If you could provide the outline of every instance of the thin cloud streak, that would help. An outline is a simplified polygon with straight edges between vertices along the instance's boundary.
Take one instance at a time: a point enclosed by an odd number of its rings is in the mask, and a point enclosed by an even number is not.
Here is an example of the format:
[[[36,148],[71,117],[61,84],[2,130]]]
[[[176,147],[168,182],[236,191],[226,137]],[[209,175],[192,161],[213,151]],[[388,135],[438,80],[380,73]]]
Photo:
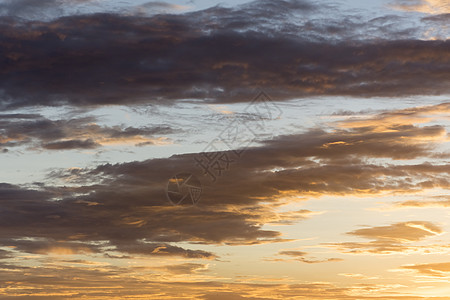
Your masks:
[[[39,115],[27,114],[0,114],[0,147],[5,149],[22,146],[36,150],[61,150],[84,149],[93,149],[108,145],[121,144],[133,144],[137,146],[148,145],[156,145],[171,142],[166,136],[180,131],[167,126],[156,126],[150,127],[146,126],[138,128],[130,126],[102,126],[97,124],[97,118],[91,117],[51,120]]]

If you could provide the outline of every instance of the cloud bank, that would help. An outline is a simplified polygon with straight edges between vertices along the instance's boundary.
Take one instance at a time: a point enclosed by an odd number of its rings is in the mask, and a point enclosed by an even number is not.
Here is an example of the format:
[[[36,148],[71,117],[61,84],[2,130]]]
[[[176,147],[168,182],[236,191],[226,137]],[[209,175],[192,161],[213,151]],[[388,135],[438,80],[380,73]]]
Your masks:
[[[237,102],[249,100],[257,88],[262,88],[275,99],[289,99],[323,95],[382,97],[447,94],[449,90],[449,67],[448,40],[422,40],[415,23],[404,28],[402,16],[387,16],[367,21],[355,16],[327,20],[322,17],[332,7],[316,5],[305,1],[278,1],[254,2],[233,8],[217,6],[206,10],[179,14],[163,14],[148,16],[101,13],[67,16],[48,21],[27,21],[8,16],[0,17],[0,49],[4,58],[0,63],[0,80],[1,104],[2,108],[36,105],[55,105],[63,103],[80,106],[91,105],[146,103],[166,103],[186,99],[199,99],[218,102]],[[430,20],[423,20],[421,26],[427,30]]]

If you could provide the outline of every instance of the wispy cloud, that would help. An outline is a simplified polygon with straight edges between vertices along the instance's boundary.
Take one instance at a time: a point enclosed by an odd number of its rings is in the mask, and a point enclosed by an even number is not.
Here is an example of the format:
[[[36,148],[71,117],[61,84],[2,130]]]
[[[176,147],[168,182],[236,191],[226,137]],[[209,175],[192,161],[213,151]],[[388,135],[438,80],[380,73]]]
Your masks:
[[[156,145],[170,142],[165,136],[178,131],[168,126],[140,127],[110,126],[100,125],[96,123],[97,119],[93,117],[87,117],[72,119],[65,119],[51,120],[39,115],[9,114],[0,115],[0,147],[6,148],[21,146],[25,146],[31,149],[42,150],[42,149],[53,150],[91,149],[113,144],[150,145]]]
[[[450,3],[446,0],[397,0],[392,2],[391,7],[402,10],[407,11],[419,12],[423,13],[432,14],[439,14],[450,13]]]
[[[291,257],[289,258],[291,259],[279,258],[270,258],[266,260],[271,261],[297,261],[310,264],[322,263],[331,262],[336,262],[343,261],[343,259],[341,258],[326,258],[322,259],[310,256],[307,252],[305,252],[297,250],[284,250],[278,252],[278,255]]]
[[[360,229],[346,233],[346,234],[373,240],[369,242],[346,242],[330,244],[328,245],[333,246],[346,253],[360,253],[383,254],[401,253],[406,254],[410,252],[418,251],[422,250],[422,247],[413,245],[410,243],[419,241],[429,237],[433,237],[443,233],[442,228],[437,225],[430,222],[422,221],[399,222],[397,223],[386,226],[378,226]]]
[[[443,262],[439,263],[430,263],[418,264],[406,265],[401,267],[402,269],[413,270],[419,273],[420,274],[435,277],[449,277],[450,275],[450,263],[448,262]]]

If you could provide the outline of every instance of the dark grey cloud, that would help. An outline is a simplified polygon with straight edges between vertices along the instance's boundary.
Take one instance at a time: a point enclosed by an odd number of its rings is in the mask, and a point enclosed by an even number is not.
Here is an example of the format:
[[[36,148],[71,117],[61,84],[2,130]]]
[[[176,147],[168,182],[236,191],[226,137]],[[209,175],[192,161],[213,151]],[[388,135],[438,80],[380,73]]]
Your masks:
[[[214,259],[215,255],[207,251],[186,249],[166,243],[147,243],[135,240],[137,236],[145,237],[144,232],[127,237],[126,235],[140,228],[126,222],[132,218],[118,219],[124,215],[120,213],[120,207],[114,205],[106,207],[104,203],[96,204],[78,199],[68,199],[60,202],[54,199],[64,194],[64,190],[54,189],[50,192],[45,192],[23,188],[7,184],[0,184],[1,221],[2,226],[6,226],[5,230],[0,230],[0,245],[8,247],[14,247],[15,250],[29,253],[42,254],[56,253],[63,254],[86,254],[102,252],[106,254],[116,251],[123,253],[137,254],[153,256],[181,256],[187,258],[193,258]],[[100,205],[96,211],[97,216],[92,215],[93,211],[90,209],[96,205]],[[117,228],[122,227],[121,231],[111,232],[111,228]],[[91,211],[90,216],[82,217],[87,211]],[[97,245],[88,242],[93,241],[102,242]],[[130,214],[130,210],[124,210],[124,214]],[[156,233],[162,228],[154,228]],[[101,225],[105,220],[108,224]],[[163,223],[158,226],[164,227]]]
[[[0,114],[0,120],[3,119],[32,119],[41,118],[42,116],[38,114],[21,114],[17,113],[15,114]]]
[[[311,17],[333,8],[325,6],[321,7],[304,1],[261,1],[234,8],[214,7],[206,10],[175,15],[131,16],[104,13],[99,14],[67,16],[47,22],[25,21],[4,17],[0,21],[0,49],[3,59],[0,63],[0,88],[3,108],[33,105],[54,105],[65,103],[76,105],[124,104],[150,102],[168,102],[181,99],[194,98],[226,102],[246,101],[252,98],[257,88],[264,88],[275,100],[320,95],[376,96],[398,96],[448,93],[449,73],[448,40],[418,40],[414,27],[392,26],[404,23],[400,17],[390,16],[367,22],[356,16],[328,20],[324,17]]]
[[[48,143],[43,145],[44,150],[45,149],[52,150],[58,150],[79,149],[91,149],[99,147],[101,145],[91,140],[93,139],[89,139],[85,140],[71,140],[55,142]]]

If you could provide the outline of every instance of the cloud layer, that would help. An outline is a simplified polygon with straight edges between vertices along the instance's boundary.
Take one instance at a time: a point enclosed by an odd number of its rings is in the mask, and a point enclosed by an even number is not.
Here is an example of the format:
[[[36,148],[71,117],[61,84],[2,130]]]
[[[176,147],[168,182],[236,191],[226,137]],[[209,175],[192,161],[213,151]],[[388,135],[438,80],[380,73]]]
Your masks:
[[[250,245],[290,241],[279,231],[262,228],[264,224],[288,225],[314,216],[314,212],[304,210],[279,211],[281,206],[292,201],[325,195],[356,195],[398,193],[415,193],[434,188],[449,189],[448,166],[444,159],[438,163],[410,163],[418,159],[436,159],[435,148],[446,140],[446,128],[438,125],[415,125],[423,114],[442,114],[445,104],[379,114],[364,121],[352,119],[334,124],[334,129],[321,130],[313,129],[304,133],[277,137],[245,150],[243,159],[238,159],[232,150],[221,153],[234,160],[215,183],[197,164],[200,153],[184,154],[165,158],[114,164],[103,164],[93,168],[60,170],[55,170],[48,175],[49,183],[25,187],[3,184],[1,188],[2,214],[0,221],[3,246],[14,246],[19,250],[32,253],[53,249],[47,244],[54,243],[54,248],[81,251],[83,244],[93,253],[159,255],[173,255],[189,258],[215,258],[215,254],[199,250],[188,250],[178,246],[179,242],[208,245]],[[441,230],[438,226],[426,221],[412,221],[385,226],[354,230],[349,234],[375,240],[368,243],[341,244],[343,248],[364,249],[377,252],[404,251],[404,244],[439,234]],[[197,206],[170,206],[165,194],[168,179],[180,172],[189,172],[198,176],[203,184],[202,198]],[[33,243],[20,241],[25,237],[35,239]],[[375,159],[387,159],[390,163],[376,163]],[[94,127],[99,130],[110,132],[110,129]],[[92,246],[93,241],[102,245]],[[440,157],[448,157],[441,153]]]
[[[20,184],[0,183],[0,277],[0,293],[5,299],[30,298],[61,299],[297,299],[429,299],[420,280],[448,282],[450,268],[445,259],[450,250],[445,238],[448,231],[445,208],[449,206],[449,102],[387,111],[386,96],[390,105],[401,107],[407,100],[392,104],[391,97],[447,95],[450,88],[450,61],[448,33],[448,4],[434,0],[392,1],[389,6],[396,11],[366,11],[344,10],[354,4],[339,5],[301,0],[260,0],[232,7],[220,5],[203,10],[186,12],[188,7],[155,1],[141,4],[87,0],[0,0],[0,137],[0,152],[15,151],[2,157],[19,157],[21,161],[6,161],[5,178],[37,180],[35,174],[24,175],[10,170],[26,165],[30,174],[36,168],[35,157],[50,152],[58,157],[40,181]],[[142,152],[109,151],[104,157],[96,151],[95,162],[77,167],[69,164],[90,155],[93,151],[54,153],[63,150],[89,150],[116,144],[141,146],[166,143],[169,137],[182,133],[176,140],[197,150],[191,138],[194,132],[207,139],[214,126],[205,132],[190,121],[204,117],[196,104],[248,102],[262,88],[274,101],[316,97],[318,108],[293,100],[282,105],[308,109],[325,116],[339,97],[372,97],[373,107],[356,112],[342,110],[318,121],[310,129],[298,116],[281,120],[279,109],[272,115],[253,106],[238,114],[223,106],[212,105],[218,112],[201,121],[203,127],[236,117],[216,138],[228,150],[178,154],[155,159]],[[167,190],[171,178],[180,173],[190,173],[201,182],[201,199],[196,205],[169,203]],[[152,105],[144,121],[157,119],[166,124],[138,125],[140,120],[129,118],[123,124],[104,123],[89,114],[109,112],[112,118],[119,115],[108,105],[122,105],[139,114],[141,105]],[[396,209],[382,215],[367,208],[376,197],[390,200]],[[254,130],[267,120],[279,119],[278,128],[254,140]],[[67,107],[73,112],[64,116],[45,117]],[[284,126],[303,130],[275,136]],[[347,215],[362,212],[351,216],[364,221],[356,225]],[[165,149],[157,148],[151,152],[163,157]],[[97,161],[103,159],[121,159],[121,163]],[[342,214],[343,202],[353,205]],[[54,166],[63,160],[68,169]],[[400,213],[415,208],[408,216]],[[233,132],[244,134],[234,139]],[[169,151],[182,149],[175,145]]]

